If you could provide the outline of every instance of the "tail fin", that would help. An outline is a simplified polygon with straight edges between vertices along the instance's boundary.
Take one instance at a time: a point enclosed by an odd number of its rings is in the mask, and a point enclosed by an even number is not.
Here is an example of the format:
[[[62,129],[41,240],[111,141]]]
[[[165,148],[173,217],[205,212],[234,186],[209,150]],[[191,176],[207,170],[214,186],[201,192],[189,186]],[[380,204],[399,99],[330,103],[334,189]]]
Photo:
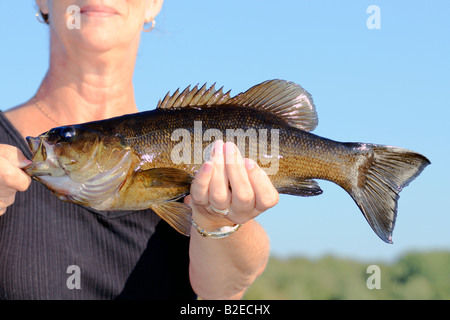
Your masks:
[[[395,224],[397,213],[397,203],[400,191],[419,175],[430,162],[427,158],[422,155],[409,150],[388,146],[369,144],[358,144],[360,150],[366,150],[359,155],[360,159],[355,162],[354,179],[350,185],[350,190],[344,187],[354,200],[363,213],[367,221],[378,236],[384,241],[388,243],[392,243],[392,234]]]

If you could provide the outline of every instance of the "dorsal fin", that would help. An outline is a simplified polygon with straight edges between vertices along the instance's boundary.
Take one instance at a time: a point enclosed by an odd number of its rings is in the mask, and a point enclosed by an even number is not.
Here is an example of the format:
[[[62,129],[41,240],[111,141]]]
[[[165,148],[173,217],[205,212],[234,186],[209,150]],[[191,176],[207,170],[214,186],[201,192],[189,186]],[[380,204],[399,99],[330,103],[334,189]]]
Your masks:
[[[251,88],[245,92],[238,95],[229,100],[226,104],[240,105],[248,107],[252,107],[262,109],[270,112],[280,117],[290,125],[305,131],[311,131],[315,129],[318,123],[318,119],[314,103],[311,95],[304,89],[295,83],[282,80],[270,80],[262,83]]]
[[[297,84],[283,80],[269,80],[255,86],[246,91],[231,98],[229,92],[224,94],[222,89],[216,90],[214,85],[207,89],[205,84],[198,90],[198,85],[191,90],[189,85],[181,94],[178,89],[173,95],[167,94],[163,100],[159,102],[157,108],[163,109],[188,107],[195,108],[222,105],[232,105],[260,109],[268,111],[281,118],[290,125],[305,131],[311,131],[315,129],[318,123],[318,119],[314,103],[312,97],[307,91]]]
[[[208,89],[206,89],[206,83],[200,89],[196,85],[191,91],[189,86],[182,92],[180,93],[178,88],[173,95],[170,95],[170,92],[166,94],[165,98],[161,101],[159,101],[157,108],[162,109],[178,108],[189,107],[202,107],[214,105],[219,105],[224,103],[230,99],[230,91],[224,94],[223,91],[223,87],[218,90],[215,89],[215,83]]]

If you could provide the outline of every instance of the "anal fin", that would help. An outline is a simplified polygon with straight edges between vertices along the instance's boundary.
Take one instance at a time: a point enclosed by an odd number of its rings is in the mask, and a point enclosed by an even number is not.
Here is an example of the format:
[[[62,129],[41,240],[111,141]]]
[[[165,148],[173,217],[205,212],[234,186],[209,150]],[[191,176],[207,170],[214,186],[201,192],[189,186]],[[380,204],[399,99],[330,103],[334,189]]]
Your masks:
[[[319,185],[315,180],[309,179],[290,179],[280,187],[276,188],[279,193],[291,195],[307,197],[310,196],[314,196],[322,194],[323,192]]]

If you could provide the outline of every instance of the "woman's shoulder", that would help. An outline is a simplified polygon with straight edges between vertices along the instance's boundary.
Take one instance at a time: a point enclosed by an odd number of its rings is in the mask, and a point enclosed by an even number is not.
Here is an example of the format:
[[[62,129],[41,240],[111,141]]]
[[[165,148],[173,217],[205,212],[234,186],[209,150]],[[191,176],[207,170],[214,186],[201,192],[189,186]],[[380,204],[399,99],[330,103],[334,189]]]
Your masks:
[[[11,108],[4,112],[2,116],[7,120],[12,127],[24,138],[27,136],[36,136],[49,129],[47,121],[39,114],[31,102],[27,102],[25,103]]]
[[[24,139],[19,131],[11,120],[10,121],[9,111],[3,112],[5,111],[0,111],[0,144],[6,144],[14,146],[20,149],[25,153],[29,150]]]

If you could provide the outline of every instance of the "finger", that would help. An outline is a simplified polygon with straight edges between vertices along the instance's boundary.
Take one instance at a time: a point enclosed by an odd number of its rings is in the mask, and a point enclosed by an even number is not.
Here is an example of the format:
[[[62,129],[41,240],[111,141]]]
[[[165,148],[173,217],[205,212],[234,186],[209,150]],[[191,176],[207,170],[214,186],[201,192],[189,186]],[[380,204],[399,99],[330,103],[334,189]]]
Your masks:
[[[212,206],[220,210],[228,209],[231,199],[231,193],[229,187],[228,176],[225,167],[224,155],[223,150],[224,142],[219,140],[215,142],[215,143],[211,159],[214,165],[214,169],[212,175],[209,188],[209,201]]]
[[[195,177],[190,189],[190,199],[196,204],[200,205],[205,206],[209,204],[209,187],[213,170],[213,163],[210,161],[206,161],[200,168]]]
[[[9,145],[4,145],[3,143],[0,148],[0,157],[1,157],[9,161],[11,165],[12,165],[18,168],[22,168],[32,163],[31,161],[27,159],[19,149],[13,146]]]
[[[246,212],[250,213],[253,209],[255,204],[254,192],[248,177],[247,171],[245,167],[244,161],[237,147],[232,143],[228,142],[225,144],[226,162],[227,173],[232,190],[232,208],[234,213]]]
[[[245,159],[245,165],[248,175],[249,180],[252,185],[255,196],[255,206],[256,210],[260,213],[274,206],[278,203],[279,199],[279,195],[268,176],[253,160],[249,159]]]
[[[6,189],[2,188],[1,190],[0,188],[0,215],[4,214],[6,211],[7,207],[8,207],[14,203],[16,191],[11,189]]]
[[[0,156],[0,186],[13,189],[19,191],[23,191],[27,190],[31,182],[31,178],[23,171],[17,167],[11,164],[10,161]]]
[[[11,205],[15,202],[15,198],[16,192],[11,192],[7,193],[4,189],[4,191],[0,193],[0,208],[4,208],[5,209]]]
[[[192,196],[188,195],[184,197],[183,202],[185,204],[189,205],[191,201],[191,197]]]

